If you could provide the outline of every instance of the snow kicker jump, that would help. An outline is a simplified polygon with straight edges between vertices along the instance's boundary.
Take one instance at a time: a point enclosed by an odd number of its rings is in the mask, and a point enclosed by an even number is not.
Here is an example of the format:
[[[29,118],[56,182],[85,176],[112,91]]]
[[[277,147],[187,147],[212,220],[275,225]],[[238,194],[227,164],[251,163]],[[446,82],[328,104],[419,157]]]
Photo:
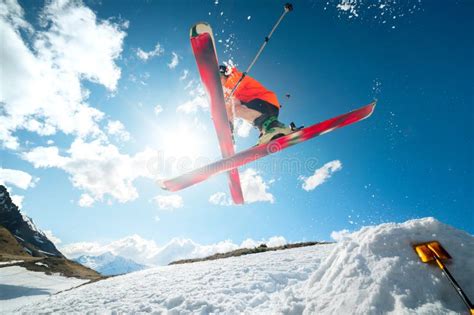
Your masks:
[[[191,28],[190,35],[191,44],[203,85],[207,92],[210,101],[211,115],[216,131],[222,156],[222,159],[177,177],[159,182],[162,188],[171,191],[177,191],[203,181],[219,173],[228,172],[230,193],[235,204],[243,204],[244,202],[238,170],[239,167],[256,160],[336,129],[358,122],[370,116],[374,110],[376,104],[374,102],[350,112],[313,125],[306,128],[295,128],[294,123],[290,128],[277,120],[279,110],[279,106],[276,96],[257,81],[247,75],[285,15],[293,9],[292,4],[285,4],[283,13],[279,18],[246,71],[240,74],[236,69],[220,69],[218,62],[215,44],[211,27],[206,23],[198,23]],[[245,108],[247,117],[241,117],[251,121],[261,132],[258,145],[236,154],[234,150],[232,121],[235,116],[235,106],[240,106],[240,112]],[[255,98],[259,103],[255,110],[249,108],[253,99],[243,92],[246,88],[253,92],[261,90],[266,100],[261,100],[258,94]],[[223,81],[227,85],[231,82],[236,82],[229,89],[228,93],[224,96]],[[229,80],[231,70],[235,71],[233,77]],[[241,77],[235,77],[236,73]]]

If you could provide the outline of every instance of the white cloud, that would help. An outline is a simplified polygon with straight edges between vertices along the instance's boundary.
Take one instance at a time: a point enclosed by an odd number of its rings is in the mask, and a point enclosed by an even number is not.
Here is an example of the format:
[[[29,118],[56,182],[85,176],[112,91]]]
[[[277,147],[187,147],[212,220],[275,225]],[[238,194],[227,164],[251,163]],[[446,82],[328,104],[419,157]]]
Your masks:
[[[282,246],[288,243],[284,237],[280,236],[273,236],[275,237],[271,237],[266,243],[267,246],[270,247],[275,247]]]
[[[172,210],[183,207],[183,200],[181,196],[179,195],[173,194],[175,195],[158,195],[152,199],[157,204],[160,209],[165,210]]]
[[[94,256],[102,254],[106,252],[111,252],[116,255],[132,259],[137,262],[147,264],[150,262],[150,258],[157,252],[159,248],[153,240],[147,240],[137,235],[133,235],[105,244],[101,244],[97,242],[81,242],[69,244],[61,247],[60,251],[69,258],[75,258],[84,255],[90,255]]]
[[[178,112],[188,114],[192,114],[196,113],[199,109],[207,110],[209,107],[208,98],[204,95],[200,95],[196,96],[192,99],[178,106],[176,110]]]
[[[182,259],[207,257],[216,253],[222,253],[234,250],[240,247],[228,240],[208,245],[202,245],[195,242],[190,239],[173,238],[173,239],[163,246],[158,248],[154,255],[150,257],[150,262],[155,265],[164,265],[170,262]]]
[[[322,184],[331,177],[332,173],[333,173],[342,169],[342,164],[339,160],[335,160],[325,164],[325,165],[315,171],[313,175],[309,177],[300,176],[299,179],[303,181],[302,188],[307,191],[313,190],[317,187]]]
[[[236,134],[240,137],[245,138],[249,136],[251,129],[252,131],[253,126],[252,124],[242,119],[237,119],[235,122],[235,128]]]
[[[105,253],[104,247],[97,242],[79,242],[75,243],[69,244],[60,248],[60,250],[63,254],[69,258],[76,258],[82,255],[99,255]]]
[[[196,86],[196,81],[194,79],[190,79],[192,80],[189,80],[184,88],[184,90],[188,90]],[[204,89],[201,90],[204,91]],[[190,94],[192,95],[191,92]]]
[[[183,71],[183,72],[179,79],[181,81],[185,80],[188,76],[189,72],[190,71],[186,69],[184,70]]]
[[[116,137],[122,141],[129,141],[130,139],[130,135],[126,130],[123,124],[119,121],[108,121],[108,123],[106,129],[109,135],[115,136]]]
[[[59,149],[54,146],[48,147],[38,147],[24,154],[22,158],[33,164],[35,168],[49,168],[53,167],[62,168],[67,163],[68,159],[59,155]]]
[[[171,69],[177,68],[176,67],[179,63],[179,55],[177,53],[173,52],[172,53],[172,57],[171,61],[166,65]]]
[[[161,105],[157,105],[154,107],[154,111],[155,115],[159,115],[162,111],[163,113],[163,107]]]
[[[109,90],[114,90],[121,73],[120,69],[115,65],[114,60],[120,55],[125,34],[121,29],[122,25],[111,24],[108,20],[98,21],[93,11],[75,1],[54,1],[47,6],[42,18],[46,23],[53,22],[49,32],[40,33],[40,40],[35,43],[37,48],[42,49],[44,53],[53,54],[59,67],[86,77],[90,80],[105,85]]]
[[[105,244],[101,244],[97,242],[85,242],[69,244],[60,248],[61,252],[70,258],[75,258],[81,255],[99,255],[108,252],[131,259],[139,263],[150,265],[165,265],[173,261],[181,259],[206,257],[218,253],[223,253],[242,248],[252,248],[264,244],[270,247],[279,246],[286,244],[286,240],[281,236],[275,236],[268,239],[257,240],[247,239],[240,244],[236,244],[229,240],[222,241],[212,244],[204,245],[197,243],[190,239],[174,238],[162,246],[157,245],[153,240],[147,240],[137,235],[133,235]]]
[[[151,76],[149,72],[145,72],[137,75],[133,74],[129,74],[129,79],[131,82],[138,83],[144,86],[148,85],[147,81],[150,77]]]
[[[26,172],[18,170],[0,168],[0,185],[10,184],[25,190],[35,185],[35,181],[31,175]]]
[[[20,146],[18,138],[13,135],[16,130],[23,129],[43,135],[51,135],[59,131],[83,137],[88,136],[103,137],[99,124],[105,114],[86,103],[89,93],[81,84],[82,79],[103,85],[110,91],[114,91],[121,73],[115,62],[121,53],[125,33],[122,29],[124,24],[115,24],[105,20],[98,20],[94,12],[77,1],[55,1],[47,2],[40,16],[40,30],[36,30],[24,20],[24,12],[16,1],[0,2],[0,29],[2,41],[2,58],[0,58],[1,78],[0,101],[2,114],[0,118],[0,141],[5,148],[16,150]],[[22,38],[21,31],[26,31],[29,35]],[[26,43],[23,38],[32,39]]]
[[[90,207],[94,204],[95,200],[88,194],[82,194],[78,203],[80,207]]]
[[[143,50],[140,48],[137,49],[137,54],[138,58],[144,61],[148,61],[150,59],[154,57],[163,55],[164,51],[160,43],[158,43],[154,46],[156,47],[152,50],[147,52]]]
[[[54,236],[52,231],[50,230],[44,230],[43,232],[50,241],[54,243],[54,245],[58,246],[62,242],[58,237]]]
[[[240,176],[243,194],[246,203],[261,202],[267,202],[274,203],[274,196],[267,191],[269,187],[269,183],[265,182],[261,176],[259,175],[257,171],[251,168],[249,168],[240,174]]]
[[[152,150],[147,149],[132,156],[120,153],[117,147],[113,145],[104,143],[100,140],[96,140],[89,142],[85,142],[80,139],[76,139],[67,151],[67,155],[60,155],[59,151],[57,147],[38,147],[30,151],[23,154],[22,158],[32,163],[35,168],[58,168],[63,170],[69,174],[73,186],[83,190],[96,201],[101,201],[105,195],[109,195],[120,202],[124,203],[135,199],[139,196],[132,182],[139,177],[152,179],[156,176],[149,167],[156,155]]]
[[[188,93],[191,97],[191,99],[182,104],[179,105],[176,110],[178,113],[193,114],[197,113],[199,109],[200,110],[208,111],[210,106],[207,94],[204,89],[202,85],[194,80],[190,80],[184,89],[188,91]]]
[[[32,33],[32,28],[23,18],[24,12],[20,5],[19,5],[17,1],[12,0],[8,1],[3,1],[1,5],[0,16],[2,18],[9,21],[15,28],[26,28],[24,29]]]
[[[240,246],[242,248],[251,248],[261,246],[259,245],[264,244],[270,247],[277,247],[282,246],[288,243],[284,237],[280,236],[274,236],[272,237],[266,241],[264,240],[258,241],[251,239],[247,239],[242,242]]]
[[[246,204],[257,202],[267,202],[274,203],[274,197],[271,193],[267,191],[269,187],[271,181],[265,182],[261,176],[259,175],[257,171],[251,168],[247,168],[244,172],[240,173],[240,178],[242,190],[245,202]],[[227,206],[233,205],[233,201],[231,199],[229,195],[223,192],[217,192],[209,197],[209,202],[216,205]]]
[[[217,192],[209,197],[209,201],[211,204],[225,206],[229,206],[233,205],[233,203],[229,196],[226,193],[222,192]]]
[[[16,195],[11,195],[12,202],[20,209],[22,209],[23,199],[24,201],[24,196]]]

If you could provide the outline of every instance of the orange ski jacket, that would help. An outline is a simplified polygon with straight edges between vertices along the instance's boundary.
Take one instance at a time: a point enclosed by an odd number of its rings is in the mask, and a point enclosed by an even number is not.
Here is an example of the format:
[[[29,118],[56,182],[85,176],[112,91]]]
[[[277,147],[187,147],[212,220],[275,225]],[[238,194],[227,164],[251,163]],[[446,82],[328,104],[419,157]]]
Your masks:
[[[275,93],[267,89],[259,82],[251,77],[247,75],[242,81],[235,91],[233,95],[235,97],[243,103],[247,103],[255,99],[260,99],[272,104],[278,108],[281,108]],[[235,68],[232,68],[232,72],[227,79],[224,85],[224,93],[226,97],[228,96],[234,87],[241,77],[243,73]]]

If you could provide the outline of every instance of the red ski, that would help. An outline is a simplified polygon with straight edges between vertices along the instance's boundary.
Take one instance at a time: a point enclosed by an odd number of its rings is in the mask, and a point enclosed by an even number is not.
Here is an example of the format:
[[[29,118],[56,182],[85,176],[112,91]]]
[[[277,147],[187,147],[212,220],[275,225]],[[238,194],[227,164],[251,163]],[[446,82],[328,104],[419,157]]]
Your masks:
[[[232,137],[226,110],[224,96],[219,73],[217,58],[211,27],[206,23],[198,23],[191,28],[190,37],[192,47],[200,74],[202,82],[210,99],[211,113],[212,118],[216,131],[223,159],[233,156],[235,154]],[[243,204],[244,202],[238,170],[237,168],[232,168],[227,170],[229,173],[229,187],[232,198],[235,204]]]
[[[177,191],[198,183],[203,181],[214,175],[235,169],[270,154],[275,153],[289,147],[326,133],[338,128],[346,126],[362,120],[370,116],[374,110],[376,102],[370,104],[353,111],[299,130],[287,135],[274,140],[266,144],[259,145],[248,149],[231,156],[171,179],[160,182],[163,189],[171,191]]]

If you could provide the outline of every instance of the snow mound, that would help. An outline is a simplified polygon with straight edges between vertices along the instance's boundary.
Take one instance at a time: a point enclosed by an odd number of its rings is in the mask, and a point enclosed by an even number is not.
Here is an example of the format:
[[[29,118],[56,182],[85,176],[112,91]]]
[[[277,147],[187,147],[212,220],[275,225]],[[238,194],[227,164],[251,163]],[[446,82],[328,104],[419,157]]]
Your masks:
[[[338,242],[332,252],[313,274],[308,282],[308,292],[305,313],[310,314],[346,313],[353,314],[384,314],[388,313],[399,314],[446,314],[467,312],[461,300],[437,267],[420,261],[412,247],[416,243],[438,240],[453,258],[447,265],[453,275],[469,297],[474,297],[474,240],[473,236],[444,224],[432,218],[424,218],[399,224],[391,223],[363,228],[359,231],[351,234],[347,232],[333,233],[333,236]]]

